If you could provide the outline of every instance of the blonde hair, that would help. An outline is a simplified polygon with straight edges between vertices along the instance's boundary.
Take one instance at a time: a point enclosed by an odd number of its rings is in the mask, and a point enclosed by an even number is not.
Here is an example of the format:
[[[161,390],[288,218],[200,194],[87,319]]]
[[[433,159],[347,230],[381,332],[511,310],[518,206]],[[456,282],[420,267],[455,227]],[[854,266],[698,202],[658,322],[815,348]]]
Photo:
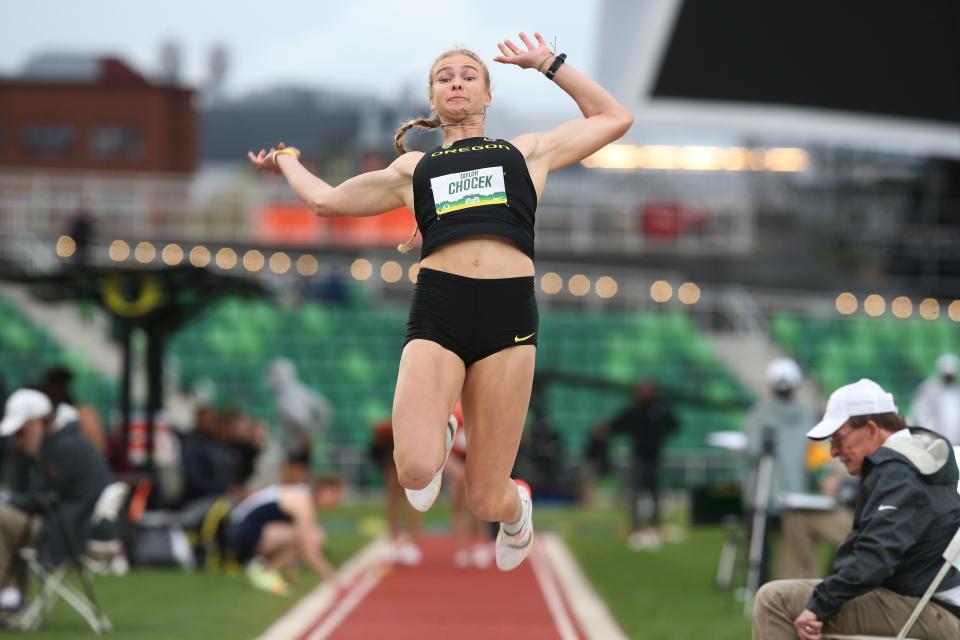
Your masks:
[[[433,98],[433,85],[436,74],[436,68],[443,59],[456,55],[462,55],[473,59],[480,66],[488,91],[491,85],[490,75],[487,66],[477,54],[471,50],[463,48],[458,48],[446,51],[436,58],[431,66],[428,78],[428,89],[427,93],[429,98]],[[405,154],[407,150],[404,144],[403,139],[407,131],[414,127],[419,127],[429,129],[439,128],[442,124],[438,114],[434,113],[432,117],[428,118],[423,117],[411,119],[400,126],[396,132],[395,141],[395,146],[399,155]]]
[[[487,66],[477,54],[471,50],[463,48],[459,48],[446,51],[437,57],[431,66],[428,78],[428,98],[433,98],[433,85],[438,64],[445,58],[456,55],[462,55],[473,59],[480,66],[488,91],[491,85],[490,75]],[[401,125],[398,129],[395,136],[395,147],[399,156],[407,152],[403,140],[408,130],[414,127],[419,127],[427,129],[435,129],[443,126],[438,113],[433,113],[432,117],[428,118],[420,117],[409,120]],[[405,255],[411,249],[419,228],[415,226],[413,231],[408,240],[398,246],[396,250]]]

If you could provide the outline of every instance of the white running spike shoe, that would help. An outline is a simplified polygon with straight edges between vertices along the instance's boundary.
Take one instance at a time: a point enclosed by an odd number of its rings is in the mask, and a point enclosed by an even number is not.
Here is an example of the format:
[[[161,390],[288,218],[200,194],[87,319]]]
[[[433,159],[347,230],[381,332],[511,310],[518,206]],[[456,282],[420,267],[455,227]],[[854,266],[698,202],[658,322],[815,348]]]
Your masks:
[[[430,509],[438,497],[441,486],[443,468],[452,448],[458,424],[456,417],[451,415],[448,421],[446,432],[444,465],[438,470],[427,486],[419,490],[405,489],[406,498],[413,508],[421,512],[425,512]]]
[[[507,533],[504,528],[504,523],[500,523],[500,529],[496,541],[496,549],[495,553],[497,567],[502,571],[509,571],[514,569],[522,563],[531,550],[534,538],[534,532],[532,520],[532,499],[531,490],[528,484],[522,480],[515,480],[521,503],[524,522],[520,531],[512,535]]]

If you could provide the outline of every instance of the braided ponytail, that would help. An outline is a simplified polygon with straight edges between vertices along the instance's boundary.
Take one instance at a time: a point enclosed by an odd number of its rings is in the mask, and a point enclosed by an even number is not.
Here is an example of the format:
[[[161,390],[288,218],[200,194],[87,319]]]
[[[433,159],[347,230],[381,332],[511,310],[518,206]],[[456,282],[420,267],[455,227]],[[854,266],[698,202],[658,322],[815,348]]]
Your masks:
[[[438,114],[431,119],[423,118],[417,118],[409,120],[398,128],[395,138],[395,146],[399,155],[403,155],[407,151],[404,144],[403,139],[407,131],[416,126],[431,129],[438,128],[442,125]],[[418,233],[419,227],[415,226],[408,240],[398,246],[397,249],[401,254],[405,254],[409,252]]]
[[[399,127],[396,133],[395,140],[395,146],[399,155],[405,154],[407,150],[403,142],[403,138],[408,130],[416,126],[431,129],[437,128],[441,126],[439,115],[435,115],[432,119],[422,118],[411,119]]]

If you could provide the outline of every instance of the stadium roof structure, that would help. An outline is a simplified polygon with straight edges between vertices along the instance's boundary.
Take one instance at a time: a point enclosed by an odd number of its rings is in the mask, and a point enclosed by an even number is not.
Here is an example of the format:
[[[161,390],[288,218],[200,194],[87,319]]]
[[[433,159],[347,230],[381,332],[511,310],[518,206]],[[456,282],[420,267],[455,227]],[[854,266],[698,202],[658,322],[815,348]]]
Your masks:
[[[599,81],[633,110],[636,121],[627,142],[670,136],[664,143],[676,143],[678,138],[707,140],[725,136],[742,140],[788,140],[795,144],[839,146],[944,158],[960,158],[960,4],[949,2],[912,3],[909,8],[866,0],[828,1],[705,0],[602,0],[597,68]]]
[[[87,266],[80,269],[66,263],[61,271],[33,274],[14,274],[0,275],[3,279],[25,285],[33,296],[44,301],[84,300],[96,303],[116,318],[142,328],[174,331],[210,306],[213,301],[226,296],[265,297],[269,295],[268,288],[256,281],[242,276],[228,275],[216,270],[185,265],[155,269],[118,266]]]

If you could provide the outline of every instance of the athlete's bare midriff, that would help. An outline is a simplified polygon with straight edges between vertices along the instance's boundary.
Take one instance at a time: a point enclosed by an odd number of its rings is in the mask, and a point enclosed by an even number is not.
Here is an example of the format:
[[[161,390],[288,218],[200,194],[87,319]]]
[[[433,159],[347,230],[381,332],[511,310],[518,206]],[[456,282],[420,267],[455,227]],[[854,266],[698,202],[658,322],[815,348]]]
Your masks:
[[[488,279],[533,276],[535,272],[533,260],[508,240],[494,236],[475,236],[446,243],[420,262],[421,267],[473,278]]]

